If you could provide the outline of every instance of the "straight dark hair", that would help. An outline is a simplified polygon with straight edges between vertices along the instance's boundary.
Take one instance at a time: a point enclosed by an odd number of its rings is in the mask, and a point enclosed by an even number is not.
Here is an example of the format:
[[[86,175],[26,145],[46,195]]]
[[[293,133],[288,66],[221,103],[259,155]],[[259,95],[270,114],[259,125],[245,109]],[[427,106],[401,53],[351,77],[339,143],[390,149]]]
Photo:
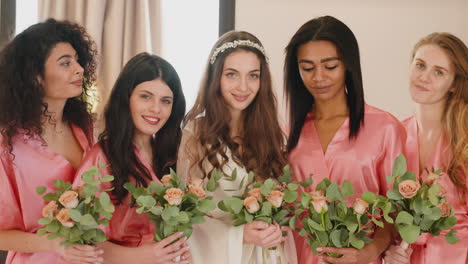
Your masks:
[[[112,192],[119,205],[129,192],[122,186],[133,177],[137,185],[146,187],[151,179],[151,174],[138,158],[134,150],[133,140],[135,133],[135,127],[131,115],[129,103],[131,95],[135,87],[144,82],[159,79],[165,82],[173,93],[174,98],[171,115],[165,125],[154,136],[151,143],[153,151],[153,169],[158,178],[169,172],[169,167],[176,167],[177,153],[181,137],[181,125],[185,112],[185,99],[178,74],[169,62],[158,56],[144,52],[133,57],[123,68],[114,86],[104,114],[106,127],[104,131],[100,136],[100,144],[110,164],[111,171],[115,178]]]
[[[311,109],[314,104],[314,99],[303,83],[299,72],[299,68],[297,60],[297,53],[300,46],[310,41],[329,41],[336,45],[346,69],[345,77],[347,104],[349,112],[350,124],[349,138],[350,140],[357,136],[360,128],[364,123],[364,111],[365,105],[358,43],[352,31],[342,21],[330,16],[323,16],[311,20],[302,25],[294,35],[285,49],[286,54],[284,68],[284,87],[289,109],[290,133],[287,145],[287,151],[291,152],[297,145],[307,114]]]

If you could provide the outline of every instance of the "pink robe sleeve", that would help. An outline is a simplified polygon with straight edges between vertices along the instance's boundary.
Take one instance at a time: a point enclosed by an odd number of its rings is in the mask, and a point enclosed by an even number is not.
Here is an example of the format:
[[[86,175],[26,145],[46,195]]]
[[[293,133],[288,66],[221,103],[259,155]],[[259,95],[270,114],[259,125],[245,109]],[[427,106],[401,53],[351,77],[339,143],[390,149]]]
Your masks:
[[[379,180],[380,184],[380,188],[379,193],[382,195],[386,195],[387,190],[391,189],[391,185],[387,182],[386,177],[392,175],[392,169],[395,159],[401,154],[405,154],[406,133],[404,127],[395,119],[394,124],[387,126],[384,136],[382,140],[382,155],[377,164],[377,173]]]
[[[22,230],[24,229],[22,216],[17,194],[17,189],[14,180],[13,170],[11,168],[11,164],[8,160],[8,153],[1,148],[0,168],[0,230],[8,230],[17,229]]]

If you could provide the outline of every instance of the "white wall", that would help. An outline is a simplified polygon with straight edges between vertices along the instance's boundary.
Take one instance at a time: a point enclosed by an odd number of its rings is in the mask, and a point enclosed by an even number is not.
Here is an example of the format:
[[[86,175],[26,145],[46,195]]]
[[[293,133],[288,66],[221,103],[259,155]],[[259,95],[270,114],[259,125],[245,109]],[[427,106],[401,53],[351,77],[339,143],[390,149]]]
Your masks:
[[[468,0],[449,0],[445,1],[425,0],[333,0],[327,1],[305,0],[237,0],[236,11],[236,30],[246,30],[256,35],[263,43],[270,58],[271,69],[278,98],[283,99],[283,73],[284,49],[290,39],[302,24],[315,17],[326,15],[331,15],[341,20],[351,28],[359,42],[360,47],[366,102],[390,112],[400,119],[404,118],[412,114],[414,109],[407,87],[410,52],[414,44],[422,37],[434,31],[443,31],[452,33],[456,35],[468,45]],[[282,117],[284,117],[284,104],[281,104]]]

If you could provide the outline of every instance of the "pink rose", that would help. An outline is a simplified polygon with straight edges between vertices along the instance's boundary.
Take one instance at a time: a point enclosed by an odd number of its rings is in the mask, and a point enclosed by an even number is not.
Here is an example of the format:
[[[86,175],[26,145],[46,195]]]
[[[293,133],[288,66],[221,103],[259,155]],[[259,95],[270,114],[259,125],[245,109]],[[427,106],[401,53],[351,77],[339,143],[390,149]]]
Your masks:
[[[171,182],[172,176],[169,174],[167,174],[163,176],[161,180],[161,181],[163,185],[163,186],[168,187],[172,186]]]
[[[204,190],[204,189],[199,186],[195,185],[189,185],[188,192],[189,193],[196,195],[198,198],[203,199],[205,198],[206,194]]]
[[[284,193],[280,191],[276,190],[274,190],[267,196],[267,200],[275,207],[278,208],[282,205]]]
[[[56,216],[57,219],[63,226],[68,227],[70,228],[74,226],[74,222],[70,219],[70,217],[68,213],[70,209],[64,208],[66,209],[61,209],[57,215]]]
[[[166,191],[166,192],[164,196],[163,196],[166,201],[171,205],[179,205],[182,201],[182,197],[184,194],[185,193],[181,190],[177,188],[171,188],[167,190]]]
[[[260,208],[260,206],[256,198],[252,196],[248,196],[244,201],[243,203],[248,212],[253,214],[253,213],[257,212]]]
[[[328,207],[326,199],[326,197],[324,197],[324,192],[322,191],[311,191],[310,194],[312,198],[311,203],[314,209],[317,213],[321,213],[322,212],[322,208],[326,213],[328,211]]]
[[[441,203],[436,207],[439,208],[442,214],[442,217],[446,217],[450,215],[451,213],[451,208],[450,204],[449,204],[445,201]]]
[[[263,200],[263,199],[260,188],[255,188],[251,189],[248,193],[248,196],[252,196],[256,198],[258,200],[256,201],[262,202]]]
[[[401,182],[400,183],[398,187],[399,187],[399,191],[402,196],[406,198],[411,198],[415,196],[420,188],[420,186],[419,182],[411,180],[405,180]]]
[[[51,218],[54,217],[57,212],[58,206],[56,202],[54,201],[50,201],[47,205],[43,207],[42,212],[42,216],[45,217]]]
[[[431,172],[431,174],[430,172],[426,178],[425,182],[429,184],[430,185],[434,185],[432,184],[438,183],[440,176],[440,175],[433,172]]]
[[[78,193],[74,191],[66,191],[60,196],[59,201],[64,207],[69,209],[76,208],[79,202],[78,199]]]
[[[365,201],[360,198],[357,198],[354,203],[353,206],[354,211],[358,214],[363,214],[365,213],[367,209],[369,204]]]

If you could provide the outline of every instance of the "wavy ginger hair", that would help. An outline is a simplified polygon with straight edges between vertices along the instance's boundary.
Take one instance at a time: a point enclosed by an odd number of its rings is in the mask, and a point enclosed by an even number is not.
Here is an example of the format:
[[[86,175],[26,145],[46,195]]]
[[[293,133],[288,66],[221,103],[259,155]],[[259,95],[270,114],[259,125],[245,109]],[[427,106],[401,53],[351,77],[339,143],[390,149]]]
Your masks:
[[[238,164],[254,172],[259,179],[276,178],[282,175],[282,169],[287,163],[285,148],[285,138],[280,127],[277,117],[277,102],[273,91],[270,70],[265,55],[256,48],[248,46],[239,46],[235,48],[229,48],[218,54],[213,64],[208,63],[195,104],[184,119],[184,124],[194,120],[194,139],[201,147],[200,154],[191,158],[193,163],[191,166],[198,165],[206,178],[210,171],[204,171],[203,166],[204,160],[208,160],[215,169],[222,171],[223,166],[232,158]],[[229,125],[231,119],[227,105],[221,93],[221,77],[223,73],[224,63],[227,56],[239,50],[255,53],[260,62],[260,88],[255,98],[249,106],[244,110],[241,140],[242,140],[242,152],[239,144],[234,141],[230,136],[231,129]],[[237,40],[249,40],[262,46],[261,42],[250,33],[242,31],[231,31],[221,36],[211,51],[209,58],[211,58],[216,49],[225,43]],[[228,147],[232,151],[232,157],[228,157],[226,153]],[[203,114],[204,118],[197,118]]]
[[[443,118],[443,126],[444,134],[450,145],[453,157],[448,166],[447,171],[452,183],[456,186],[459,191],[462,201],[466,202],[468,197],[467,177],[468,175],[468,84],[468,48],[459,38],[449,33],[443,33],[435,32],[421,39],[415,46],[412,53],[412,59],[420,47],[427,45],[434,45],[440,48],[447,54],[453,65],[455,76],[452,85],[453,91],[448,92]]]

